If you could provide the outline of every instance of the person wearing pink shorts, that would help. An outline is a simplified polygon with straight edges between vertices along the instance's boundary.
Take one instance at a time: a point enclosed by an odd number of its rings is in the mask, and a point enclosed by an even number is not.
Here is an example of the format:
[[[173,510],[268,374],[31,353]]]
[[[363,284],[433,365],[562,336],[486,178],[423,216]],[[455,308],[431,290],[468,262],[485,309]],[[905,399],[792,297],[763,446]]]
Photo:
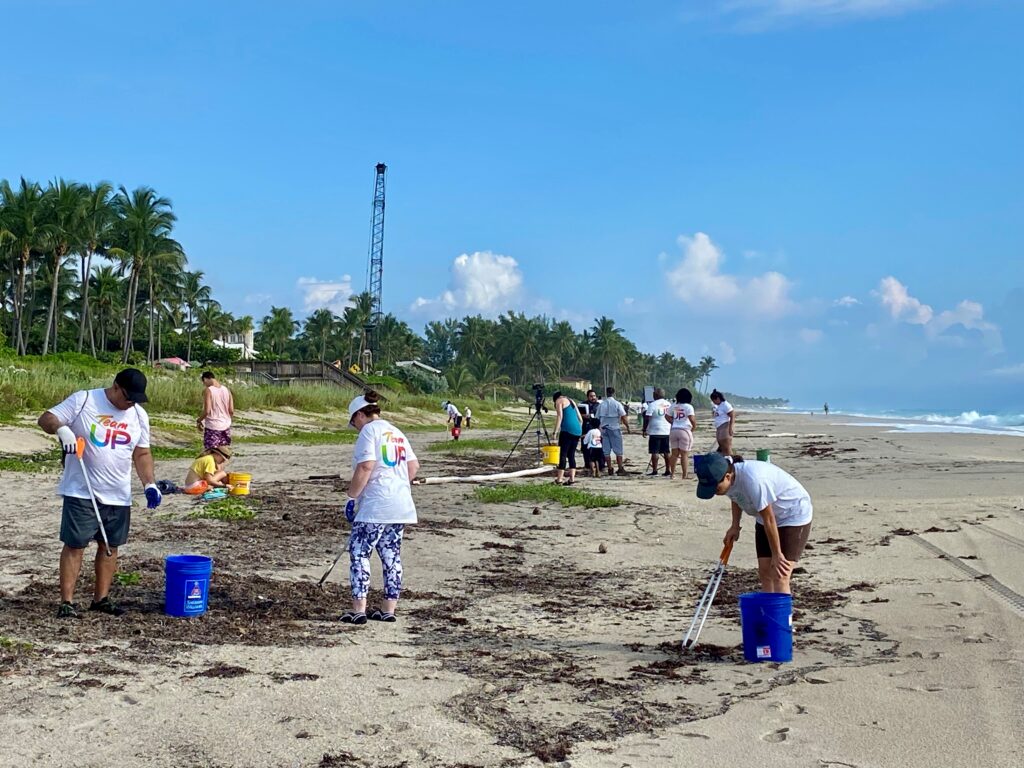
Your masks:
[[[688,458],[693,446],[693,430],[696,426],[695,413],[692,403],[692,393],[686,387],[677,391],[674,404],[670,408],[667,415],[671,422],[671,429],[669,439],[670,454],[668,460],[670,478],[674,479],[676,464],[681,461],[682,478],[686,479],[688,475]]]

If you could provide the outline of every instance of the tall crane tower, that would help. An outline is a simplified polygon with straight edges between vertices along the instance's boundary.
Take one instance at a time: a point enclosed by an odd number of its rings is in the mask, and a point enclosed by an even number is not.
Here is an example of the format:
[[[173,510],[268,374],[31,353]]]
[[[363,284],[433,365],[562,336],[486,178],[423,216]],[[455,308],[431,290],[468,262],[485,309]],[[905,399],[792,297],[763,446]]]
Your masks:
[[[370,353],[367,368],[372,367],[378,352],[379,340],[378,330],[382,317],[382,295],[385,195],[385,177],[387,166],[383,163],[378,163],[375,167],[375,176],[374,195],[371,214],[371,227],[367,279],[367,290],[372,298],[372,307],[369,321],[366,327],[367,335],[367,349]]]

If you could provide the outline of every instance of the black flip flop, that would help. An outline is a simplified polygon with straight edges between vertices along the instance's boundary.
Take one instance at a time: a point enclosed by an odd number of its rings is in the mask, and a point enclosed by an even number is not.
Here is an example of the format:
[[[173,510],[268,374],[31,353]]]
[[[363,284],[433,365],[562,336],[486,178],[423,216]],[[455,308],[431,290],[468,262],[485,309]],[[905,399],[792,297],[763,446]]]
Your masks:
[[[367,615],[363,612],[347,611],[341,615],[340,620],[343,623],[358,625],[364,625],[367,621]]]
[[[391,612],[384,612],[379,609],[375,609],[369,614],[368,618],[371,620],[392,623],[397,621],[395,614]]]

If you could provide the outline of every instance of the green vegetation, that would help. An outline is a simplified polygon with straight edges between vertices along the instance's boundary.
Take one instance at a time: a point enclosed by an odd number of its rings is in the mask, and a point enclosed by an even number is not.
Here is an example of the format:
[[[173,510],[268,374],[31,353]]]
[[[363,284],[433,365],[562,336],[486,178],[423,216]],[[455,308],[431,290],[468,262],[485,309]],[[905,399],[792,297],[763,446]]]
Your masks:
[[[60,460],[60,452],[55,450],[23,455],[12,455],[0,456],[0,471],[25,472],[33,473],[52,472],[60,471],[61,467]]]
[[[427,452],[454,454],[468,453],[482,451],[508,451],[512,444],[505,440],[497,439],[461,439],[458,441],[450,440],[432,443],[427,446]]]
[[[0,635],[0,651],[10,654],[15,655],[31,652],[34,647],[32,643],[26,641],[22,641],[2,635]]]
[[[304,431],[292,430],[284,433],[263,435],[241,438],[234,441],[232,445],[263,444],[321,445],[346,444],[355,443],[358,433],[352,429],[343,431]]]
[[[151,447],[151,452],[155,460],[166,460],[197,457],[203,449],[201,443],[197,443],[194,447],[168,447],[155,445]]]
[[[120,586],[134,586],[141,583],[141,572],[135,571],[127,572],[123,571],[119,571],[114,574],[114,579]]]
[[[230,497],[219,500],[200,504],[195,510],[188,515],[188,519],[208,519],[226,521],[249,520],[255,517],[256,512],[249,503],[238,497]]]
[[[519,484],[477,488],[475,492],[476,498],[485,503],[506,503],[519,501],[538,502],[552,501],[560,503],[563,507],[603,508],[619,506],[625,502],[618,498],[545,482],[537,484]]]

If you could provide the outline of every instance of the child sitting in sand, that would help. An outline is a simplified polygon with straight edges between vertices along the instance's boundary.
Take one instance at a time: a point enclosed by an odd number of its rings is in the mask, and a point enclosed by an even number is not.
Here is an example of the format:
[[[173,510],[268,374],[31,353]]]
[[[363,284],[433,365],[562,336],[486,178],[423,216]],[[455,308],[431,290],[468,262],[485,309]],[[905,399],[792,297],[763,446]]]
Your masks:
[[[228,488],[227,473],[224,467],[233,455],[232,448],[226,445],[211,448],[203,452],[193,463],[188,472],[182,492],[198,496],[211,488]]]

